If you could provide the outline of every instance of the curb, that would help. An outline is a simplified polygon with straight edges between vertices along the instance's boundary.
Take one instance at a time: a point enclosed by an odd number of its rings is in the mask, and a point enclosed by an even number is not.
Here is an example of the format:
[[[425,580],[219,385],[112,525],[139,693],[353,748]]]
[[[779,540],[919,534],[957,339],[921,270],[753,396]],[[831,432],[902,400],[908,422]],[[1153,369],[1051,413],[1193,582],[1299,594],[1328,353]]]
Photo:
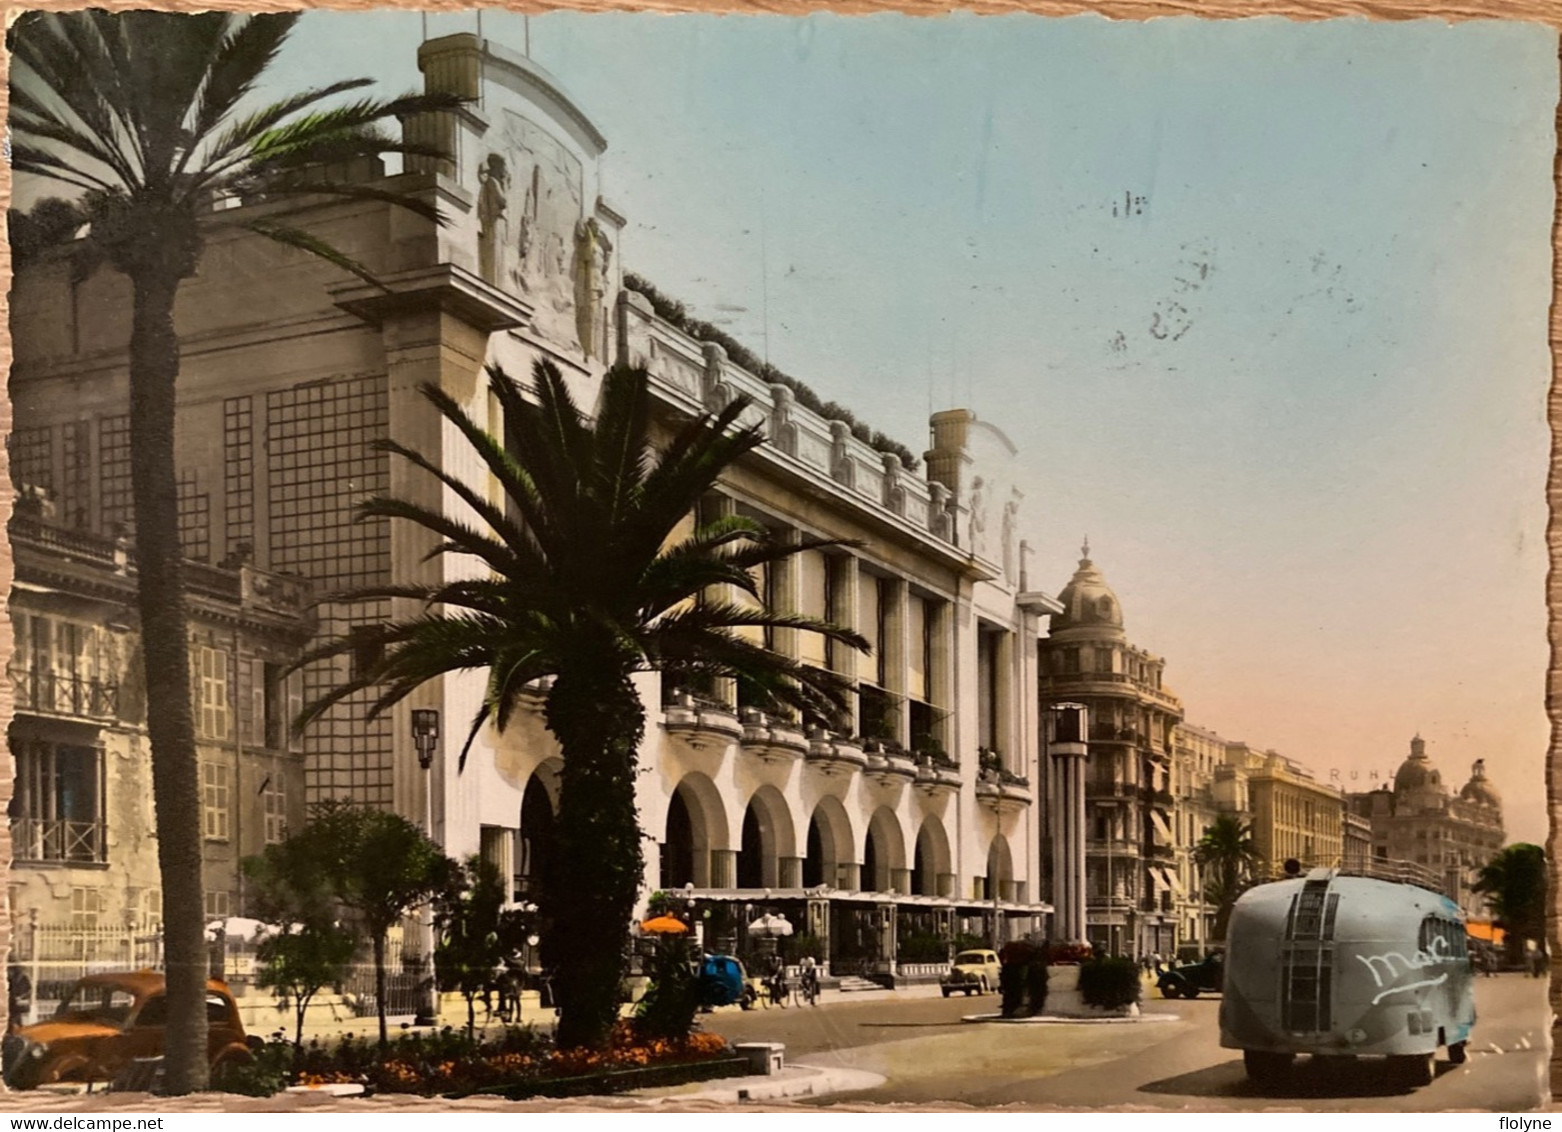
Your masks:
[[[718,1087],[691,1092],[645,1094],[636,1092],[625,1095],[659,1101],[664,1104],[677,1104],[694,1101],[737,1104],[823,1096],[835,1093],[872,1089],[883,1085],[887,1079],[882,1075],[861,1070],[842,1068],[825,1068],[796,1064],[788,1066],[781,1077],[753,1077],[734,1079]],[[791,1071],[803,1071],[792,1075]]]
[[[997,1014],[987,1014],[963,1016],[961,1021],[967,1023],[986,1023],[1010,1025],[1101,1024],[1132,1024],[1181,1021],[1179,1015],[1160,1013],[1141,1013],[1135,1016],[1083,1017],[1055,1015],[1041,1015],[1018,1018],[1006,1018]]]

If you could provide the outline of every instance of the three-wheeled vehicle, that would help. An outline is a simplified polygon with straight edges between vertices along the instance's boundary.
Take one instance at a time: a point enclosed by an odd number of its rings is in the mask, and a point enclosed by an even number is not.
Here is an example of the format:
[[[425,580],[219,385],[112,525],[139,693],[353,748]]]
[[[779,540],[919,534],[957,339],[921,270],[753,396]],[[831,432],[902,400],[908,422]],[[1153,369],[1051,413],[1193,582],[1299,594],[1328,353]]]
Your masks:
[[[741,961],[734,956],[709,954],[701,958],[697,979],[701,1006],[707,1010],[715,1007],[736,1004],[746,1010],[752,1008],[757,1000],[757,993]]]
[[[1446,1046],[1450,1062],[1462,1064],[1475,1018],[1472,971],[1466,940],[1465,919],[1458,905],[1443,895],[1411,884],[1354,876],[1321,869],[1301,878],[1262,884],[1246,892],[1234,906],[1227,933],[1223,998],[1219,1014],[1222,1047],[1242,1050],[1248,1075],[1260,1084],[1275,1081],[1301,1052],[1317,1057],[1383,1057],[1404,1082],[1417,1085],[1433,1081],[1437,1048]]]

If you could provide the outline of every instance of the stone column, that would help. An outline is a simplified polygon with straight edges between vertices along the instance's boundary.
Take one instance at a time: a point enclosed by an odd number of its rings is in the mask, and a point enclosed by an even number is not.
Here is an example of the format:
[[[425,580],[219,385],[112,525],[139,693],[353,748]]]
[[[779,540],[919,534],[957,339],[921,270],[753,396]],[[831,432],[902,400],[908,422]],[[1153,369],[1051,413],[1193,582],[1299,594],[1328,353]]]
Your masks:
[[[1086,838],[1085,775],[1087,760],[1088,711],[1080,704],[1057,704],[1050,709],[1047,771],[1049,778],[1048,800],[1052,810],[1052,894],[1058,938],[1066,943],[1086,941]],[[1109,895],[1113,880],[1108,878]]]
[[[889,869],[889,876],[890,886],[895,893],[909,896],[911,889],[912,869]]]
[[[826,560],[833,574],[831,585],[832,607],[829,611],[829,619],[843,628],[860,629],[859,575],[858,560],[853,556],[847,555]],[[868,660],[848,645],[831,642],[829,646],[831,669],[854,686],[859,678],[859,662]],[[853,734],[861,734],[860,705],[854,693],[847,698],[852,716],[850,729]]]
[[[710,853],[710,876],[709,887],[714,888],[736,888],[737,850],[712,849]]]
[[[908,677],[908,643],[907,584],[903,579],[894,579],[880,589],[884,606],[882,647],[885,659],[885,690],[891,695],[894,708],[892,737],[903,749],[909,745],[909,713],[904,706]]]
[[[802,881],[803,857],[786,856],[780,857],[778,862],[779,866],[777,887],[784,888],[803,888]]]
[[[861,891],[861,865],[852,861],[837,864],[838,881],[835,887],[847,892],[854,892]]]

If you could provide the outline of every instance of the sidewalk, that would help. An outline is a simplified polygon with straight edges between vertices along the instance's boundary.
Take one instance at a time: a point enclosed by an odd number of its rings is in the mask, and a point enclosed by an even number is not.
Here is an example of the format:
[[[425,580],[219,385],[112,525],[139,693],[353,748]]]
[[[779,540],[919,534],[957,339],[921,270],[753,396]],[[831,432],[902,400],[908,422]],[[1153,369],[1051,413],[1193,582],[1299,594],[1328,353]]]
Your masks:
[[[876,1073],[842,1067],[817,1067],[799,1064],[788,1065],[774,1075],[731,1078],[717,1082],[697,1082],[682,1086],[636,1091],[625,1095],[635,1098],[709,1102],[728,1104],[795,1099],[872,1089],[885,1083],[886,1078]]]

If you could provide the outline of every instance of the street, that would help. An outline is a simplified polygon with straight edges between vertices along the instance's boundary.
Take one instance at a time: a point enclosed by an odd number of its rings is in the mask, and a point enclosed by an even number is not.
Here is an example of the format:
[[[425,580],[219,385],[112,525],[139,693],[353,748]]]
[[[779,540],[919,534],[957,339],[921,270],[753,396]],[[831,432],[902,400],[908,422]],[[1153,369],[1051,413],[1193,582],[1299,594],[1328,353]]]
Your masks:
[[[997,1011],[997,997],[941,999],[873,995],[871,1000],[834,999],[826,1005],[707,1016],[703,1025],[733,1041],[785,1041],[788,1061],[868,1070],[888,1078],[881,1088],[828,1099],[915,1103],[954,1101],[987,1106],[1026,1104],[1080,1107],[1123,1105],[1198,1111],[1280,1109],[1359,1111],[1530,1110],[1541,1104],[1548,1048],[1546,982],[1512,974],[1476,981],[1478,1019],[1466,1065],[1453,1067],[1440,1053],[1435,1083],[1416,1090],[1386,1083],[1379,1063],[1368,1060],[1328,1070],[1300,1058],[1286,1086],[1262,1090],[1247,1080],[1239,1052],[1219,1047],[1217,995],[1167,1002],[1151,991],[1142,1006],[1146,1013],[1175,1016],[1175,1022],[1010,1025],[962,1023],[962,1016]]]

